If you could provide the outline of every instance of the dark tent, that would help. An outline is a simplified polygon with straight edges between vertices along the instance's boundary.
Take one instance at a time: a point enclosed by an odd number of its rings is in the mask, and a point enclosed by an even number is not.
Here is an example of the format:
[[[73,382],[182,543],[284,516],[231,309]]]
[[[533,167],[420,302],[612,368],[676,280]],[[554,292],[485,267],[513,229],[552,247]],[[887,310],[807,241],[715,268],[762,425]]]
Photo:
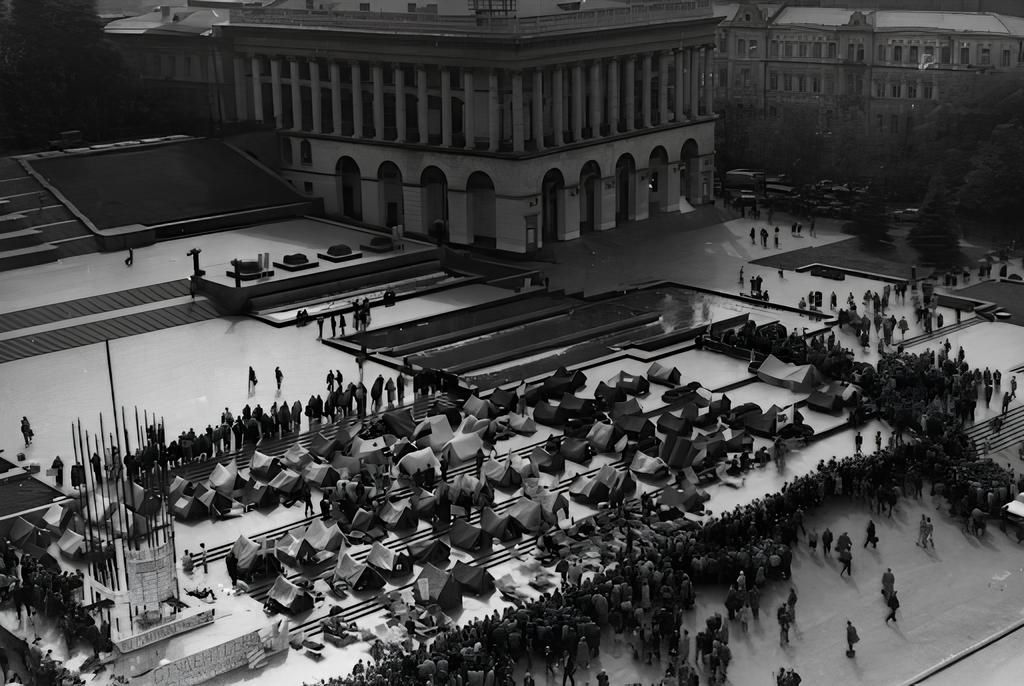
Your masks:
[[[303,482],[300,474],[289,469],[282,469],[277,475],[269,484],[271,488],[284,495],[293,495],[298,493],[302,488]]]
[[[504,414],[513,411],[518,405],[518,396],[516,392],[502,389],[496,389],[489,398],[492,405],[497,409],[499,414]]]
[[[711,498],[705,491],[698,488],[687,480],[683,482],[681,488],[667,488],[663,491],[660,502],[662,506],[673,508],[683,512],[691,512],[700,510],[703,503]]]
[[[84,554],[86,550],[85,538],[80,534],[69,529],[65,531],[57,542],[57,546],[62,556],[73,560],[81,558]]]
[[[526,498],[519,498],[514,503],[507,513],[510,519],[515,522],[520,529],[533,533],[539,532],[543,528],[544,524],[541,505],[537,502]]]
[[[182,496],[172,504],[172,511],[174,516],[180,520],[185,521],[208,515],[208,509],[193,496]]]
[[[409,438],[417,425],[410,409],[399,409],[383,413],[382,419],[386,432],[400,438]]]
[[[330,460],[335,452],[342,449],[342,442],[333,437],[329,437],[322,432],[318,432],[313,436],[309,449],[310,453],[323,459]]]
[[[492,457],[485,461],[482,469],[482,473],[487,482],[497,489],[518,488],[522,483],[522,476],[511,466],[511,460],[507,461],[501,461]]]
[[[429,564],[446,566],[451,554],[451,550],[449,545],[438,539],[429,538],[411,542],[408,547],[411,558],[414,563],[422,565]]]
[[[824,413],[836,413],[843,409],[843,400],[837,395],[820,391],[813,391],[807,399],[807,406],[813,410]]]
[[[552,453],[548,452],[541,446],[536,446],[532,451],[530,455],[530,460],[536,467],[539,471],[549,473],[556,474],[565,470],[565,462],[564,457],[560,452]]]
[[[749,413],[744,415],[743,422],[745,431],[750,434],[766,438],[770,438],[774,435],[775,425],[775,411],[761,414]]]
[[[753,437],[741,430],[734,430],[731,437],[725,441],[725,451],[731,453],[741,452],[745,450],[749,451],[753,450]]]
[[[624,390],[613,385],[609,385],[601,380],[595,390],[595,398],[602,408],[613,408],[615,404],[626,400],[626,394]]]
[[[668,475],[669,468],[666,462],[659,458],[650,456],[638,451],[635,455],[630,467],[631,471],[639,476],[654,478],[662,478]]]
[[[278,503],[278,494],[266,484],[251,480],[244,488],[242,493],[241,500],[243,505],[253,507],[259,509],[272,506]]]
[[[403,500],[396,503],[388,501],[378,510],[378,516],[387,530],[392,531],[414,529],[418,526],[415,512],[410,505],[409,500]]]
[[[480,528],[491,537],[503,541],[512,540],[519,537],[522,532],[517,523],[513,520],[507,514],[499,515],[491,507],[483,507],[480,523]]]
[[[584,465],[589,464],[593,456],[593,451],[586,439],[565,437],[560,441],[559,452],[564,459],[579,464]]]
[[[451,575],[458,583],[463,593],[479,596],[493,591],[495,587],[493,577],[484,566],[467,564],[459,560],[450,571]]]
[[[624,402],[617,402],[614,406],[611,413],[613,418],[634,415],[639,415],[643,413],[642,409],[639,403],[634,397]]]
[[[448,610],[462,606],[462,594],[459,584],[449,573],[428,563],[412,585],[415,602],[421,606],[437,605],[443,610]]]
[[[587,440],[597,453],[612,452],[620,452],[625,446],[626,438],[624,434],[611,423],[603,422],[597,422],[590,429],[587,435]]]
[[[570,373],[562,367],[555,371],[553,375],[542,383],[540,393],[543,399],[559,397],[566,393],[574,393],[586,385],[586,377],[582,372],[578,371]]]
[[[703,460],[706,456],[706,451],[697,445],[693,440],[680,436],[671,441],[665,441],[660,457],[673,469],[683,469]]]
[[[567,393],[562,396],[559,405],[563,415],[566,419],[570,418],[591,417],[596,413],[596,409],[594,400],[583,398]]]
[[[314,458],[312,454],[298,443],[295,443],[287,449],[281,459],[283,466],[297,472],[302,472],[305,467],[313,462]]]
[[[412,507],[418,518],[428,521],[432,520],[436,512],[437,506],[437,496],[422,489],[414,490],[414,495],[411,499]]]
[[[480,527],[470,524],[463,519],[456,519],[449,531],[449,538],[452,547],[470,552],[475,552],[486,546],[490,545],[490,537]]]
[[[378,541],[374,543],[366,560],[366,564],[372,567],[385,576],[398,576],[411,571],[411,558],[408,552],[399,551],[386,547]]]
[[[326,487],[334,487],[340,478],[339,472],[334,468],[328,464],[317,462],[312,462],[307,465],[303,471],[303,478],[308,482],[322,489]]]
[[[533,413],[533,419],[536,423],[552,427],[558,427],[564,425],[566,418],[566,414],[561,408],[551,405],[549,402],[542,400],[535,405]]]
[[[359,563],[346,553],[339,556],[333,574],[334,583],[344,582],[350,588],[355,591],[378,590],[384,587],[386,583],[384,578],[377,571],[365,564]]]
[[[280,472],[283,468],[280,459],[266,455],[257,450],[253,454],[250,463],[250,474],[258,478],[269,481],[274,479]]]
[[[480,419],[488,419],[497,415],[496,411],[489,401],[481,399],[475,395],[470,395],[463,404],[462,409],[465,414]]]
[[[313,609],[314,603],[312,596],[306,591],[282,576],[278,576],[268,595],[268,601],[273,601],[272,606],[277,610],[285,614],[294,615]]]
[[[700,382],[692,382],[687,385],[675,388],[665,392],[662,396],[662,401],[668,404],[672,404],[686,402],[693,402],[699,407],[707,407],[710,403],[710,393],[701,387]]]
[[[646,374],[647,378],[650,382],[671,387],[677,386],[681,378],[680,371],[675,367],[667,367],[658,362],[654,362],[648,370]]]
[[[717,417],[721,415],[728,415],[731,408],[731,401],[727,395],[723,395],[719,400],[713,400],[710,404],[708,410],[708,414],[714,417]]]
[[[614,421],[615,426],[626,435],[634,440],[639,441],[652,437],[655,433],[655,427],[650,420],[640,415],[634,415],[630,415],[618,416]]]
[[[608,385],[613,385],[621,390],[628,396],[634,396],[643,395],[649,392],[650,388],[650,383],[646,377],[642,376],[627,374],[624,370],[608,381]]]

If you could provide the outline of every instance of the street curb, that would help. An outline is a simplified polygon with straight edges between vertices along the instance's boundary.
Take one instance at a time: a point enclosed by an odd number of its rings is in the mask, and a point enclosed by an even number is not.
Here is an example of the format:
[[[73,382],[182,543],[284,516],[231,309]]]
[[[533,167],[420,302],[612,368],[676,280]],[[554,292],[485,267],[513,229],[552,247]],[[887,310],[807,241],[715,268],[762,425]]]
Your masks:
[[[936,664],[901,684],[901,686],[916,686],[929,678],[986,647],[1024,627],[1024,617],[1005,628],[981,640],[976,643]]]

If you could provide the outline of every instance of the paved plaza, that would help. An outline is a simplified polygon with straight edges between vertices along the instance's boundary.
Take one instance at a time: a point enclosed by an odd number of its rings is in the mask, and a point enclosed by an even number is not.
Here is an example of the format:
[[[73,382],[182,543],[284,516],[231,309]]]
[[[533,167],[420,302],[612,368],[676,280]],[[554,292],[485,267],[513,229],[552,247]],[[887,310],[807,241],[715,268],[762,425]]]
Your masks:
[[[890,517],[870,513],[866,502],[836,498],[807,518],[806,527],[850,532],[854,545],[853,576],[841,578],[839,561],[797,545],[790,582],[769,582],[762,601],[763,613],[746,634],[734,626],[729,684],[772,684],[770,673],[783,665],[798,670],[805,684],[900,684],[1019,620],[1024,616],[1024,549],[993,526],[982,540],[964,533],[943,499],[926,490],[921,499],[904,498]],[[109,341],[91,344],[0,364],[0,407],[9,408],[0,444],[8,460],[21,451],[45,468],[58,453],[70,464],[72,421],[95,433],[116,404],[161,417],[171,437],[193,426],[197,432],[218,419],[224,408],[298,400],[324,393],[326,372],[339,369],[347,382],[361,373],[354,356],[318,341],[316,325],[276,327],[252,317],[218,317]],[[778,321],[790,330],[823,326],[795,308],[800,298],[817,291],[837,294],[841,308],[851,293],[859,304],[865,290],[882,290],[886,281],[857,275],[837,282],[792,269],[782,271],[753,263],[770,255],[848,241],[833,221],[818,221],[816,237],[783,235],[780,250],[752,245],[747,233],[765,223],[722,215],[717,221],[706,208],[699,217],[672,215],[554,245],[550,261],[526,264],[548,276],[550,289],[592,295],[665,281],[712,291],[717,305],[704,309],[707,323],[742,312],[758,323]],[[127,269],[120,254],[87,255],[40,267],[0,273],[0,314],[186,278],[192,267],[186,251],[200,246],[204,265],[223,266],[237,255],[240,240],[250,252],[321,246],[330,227],[296,219],[284,232],[260,227],[161,243],[135,252],[135,264]],[[687,346],[670,347],[649,358],[630,350],[582,365],[588,383],[576,395],[592,398],[598,383],[620,372],[643,376],[653,359],[680,370],[684,382],[697,380],[717,398],[784,407],[805,401],[808,396],[761,382],[749,372],[746,361]],[[962,345],[970,366],[1002,370],[1004,385],[1024,363],[1024,327],[965,317],[958,327],[952,309],[940,307],[950,331],[928,335],[916,324],[909,299],[889,311],[912,322],[906,337],[909,352],[932,351],[948,340],[954,355]],[[781,473],[773,465],[751,471],[740,484],[707,485],[712,515],[776,491],[825,460],[853,453],[855,429],[843,427],[847,418],[806,411],[806,423],[827,436],[793,452]],[[241,535],[254,538],[305,520],[301,503],[224,521],[176,524],[177,549],[225,548]],[[323,661],[313,662],[294,650],[258,672],[238,671],[209,683],[303,683],[348,673],[357,660],[370,658],[366,642],[340,649],[328,647]],[[1021,667],[1018,633],[926,680],[926,684],[1014,684]],[[490,285],[461,286],[374,310],[371,331],[490,302],[498,297]],[[214,588],[225,628],[267,621],[258,601],[231,591],[221,552],[207,572],[179,573],[180,588]],[[606,668],[612,684],[656,683],[665,670],[634,661],[625,645],[605,634],[600,657],[576,674],[576,682],[595,684],[598,669]],[[550,573],[533,559],[531,544],[496,544],[491,572],[536,597],[527,582]],[[686,625],[694,636],[709,614],[723,611],[724,588],[700,586],[696,608],[686,614]],[[800,599],[789,646],[780,646],[774,611],[793,586]],[[879,579],[887,567],[894,571],[902,602],[898,623],[886,623]],[[498,593],[479,599],[467,597],[456,621],[486,614],[508,603]],[[404,628],[388,626],[382,609],[359,618],[359,624],[382,638],[404,640]],[[535,435],[515,437],[498,445],[499,455],[527,450],[557,431],[541,426]],[[602,453],[588,466],[570,463],[555,482],[565,490],[574,478],[617,460]],[[875,345],[863,350],[849,329],[832,328],[839,341],[865,363],[880,359]],[[934,550],[913,545],[922,513],[936,521]],[[748,279],[760,274],[771,297],[768,304],[732,297],[749,293]],[[1016,442],[997,445],[991,457],[1020,471]],[[846,620],[857,625],[861,637],[855,660],[844,657]],[[660,389],[638,399],[644,413],[655,417],[664,406]],[[890,428],[874,419],[858,429],[865,437],[888,439]],[[880,540],[877,549],[862,549],[865,525],[873,516]],[[395,371],[370,359],[361,370],[367,382]],[[36,438],[27,450],[21,443],[17,420],[30,418]],[[980,426],[1000,412],[998,397],[989,408],[979,402],[976,419]],[[32,631],[5,609],[0,620],[17,633]],[[590,507],[571,500],[570,515],[577,520],[594,512]],[[247,370],[251,366],[260,378],[254,393],[247,392]],[[45,637],[59,655],[64,648],[52,630]],[[496,493],[496,508],[522,494]],[[663,487],[639,480],[637,495]],[[67,322],[32,327],[37,336]],[[280,391],[274,385],[275,366],[285,374]],[[471,554],[453,550],[452,560],[473,561]],[[282,323],[295,317],[290,309],[274,315]],[[429,527],[421,521],[416,535],[429,536]],[[561,673],[537,682],[559,684]],[[1019,398],[1011,403],[1011,414],[1021,411]],[[755,447],[771,445],[767,439],[755,438]]]

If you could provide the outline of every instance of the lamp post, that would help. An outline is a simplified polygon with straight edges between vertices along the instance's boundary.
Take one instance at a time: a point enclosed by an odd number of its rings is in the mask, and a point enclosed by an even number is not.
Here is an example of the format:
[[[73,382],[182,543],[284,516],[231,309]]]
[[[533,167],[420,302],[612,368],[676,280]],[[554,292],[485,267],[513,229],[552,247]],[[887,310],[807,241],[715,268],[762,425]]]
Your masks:
[[[187,255],[193,257],[193,263],[194,275],[197,279],[205,274],[205,271],[200,269],[199,262],[199,256],[201,252],[201,248],[193,248],[186,253]]]

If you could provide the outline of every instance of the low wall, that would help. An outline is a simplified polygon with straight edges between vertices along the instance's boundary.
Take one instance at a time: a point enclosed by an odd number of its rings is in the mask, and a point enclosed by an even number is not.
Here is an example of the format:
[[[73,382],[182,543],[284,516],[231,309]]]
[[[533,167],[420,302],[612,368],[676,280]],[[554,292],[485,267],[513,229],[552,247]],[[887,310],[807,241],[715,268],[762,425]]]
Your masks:
[[[324,212],[321,199],[311,199],[306,201],[210,216],[151,226],[155,233],[157,240],[165,240],[220,230],[290,218],[307,214],[320,215]]]

